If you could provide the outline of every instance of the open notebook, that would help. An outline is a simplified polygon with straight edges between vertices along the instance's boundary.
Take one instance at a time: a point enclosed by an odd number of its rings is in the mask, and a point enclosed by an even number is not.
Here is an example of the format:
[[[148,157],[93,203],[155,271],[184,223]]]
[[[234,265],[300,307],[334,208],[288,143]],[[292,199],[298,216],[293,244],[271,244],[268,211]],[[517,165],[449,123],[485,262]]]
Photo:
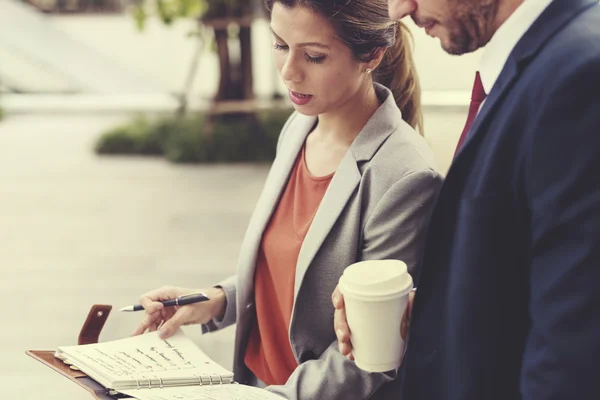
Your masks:
[[[181,330],[167,339],[160,339],[156,331],[142,335],[113,341],[91,344],[59,347],[54,356],[67,363],[71,364],[108,389],[141,400],[281,400],[280,397],[262,389],[236,384],[233,380],[233,374],[212,360],[189,339]]]

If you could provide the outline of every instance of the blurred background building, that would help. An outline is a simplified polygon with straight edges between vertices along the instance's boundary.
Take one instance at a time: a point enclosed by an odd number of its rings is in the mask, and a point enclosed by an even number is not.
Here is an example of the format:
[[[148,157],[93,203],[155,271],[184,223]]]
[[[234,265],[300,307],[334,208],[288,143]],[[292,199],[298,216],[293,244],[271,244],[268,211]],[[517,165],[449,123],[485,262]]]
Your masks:
[[[92,110],[169,109],[182,93],[189,93],[190,107],[202,107],[203,101],[212,99],[219,90],[219,62],[213,31],[201,38],[190,35],[198,30],[198,24],[193,18],[180,18],[167,25],[156,18],[147,18],[143,31],[137,28],[132,4],[120,0],[0,0],[0,79],[3,96],[2,105],[7,112],[14,112],[56,109],[74,111],[87,108]],[[443,52],[437,41],[426,36],[422,30],[413,29],[415,38],[415,56],[424,91],[424,103],[428,106],[452,106],[463,105],[467,102],[473,74],[479,58],[479,53],[461,57],[453,57]],[[265,18],[251,19],[251,44],[252,90],[258,99],[267,99],[284,91],[273,65],[271,54],[271,36]],[[230,34],[229,55],[234,62],[239,56],[239,46]],[[253,10],[261,10],[260,0],[254,1]]]

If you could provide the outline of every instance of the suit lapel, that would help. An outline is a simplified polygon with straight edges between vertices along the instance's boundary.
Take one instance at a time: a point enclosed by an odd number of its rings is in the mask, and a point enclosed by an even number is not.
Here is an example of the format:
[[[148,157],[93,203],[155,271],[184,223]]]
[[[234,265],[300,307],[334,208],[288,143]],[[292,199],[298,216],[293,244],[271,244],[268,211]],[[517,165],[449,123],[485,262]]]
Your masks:
[[[265,189],[258,207],[256,227],[261,234],[261,236],[271,216],[288,181],[291,172],[306,138],[316,121],[316,117],[308,117],[297,115],[298,120],[286,134],[286,143],[283,144],[265,184]]]
[[[487,120],[494,115],[493,111],[505,96],[512,85],[517,79],[521,71],[547,41],[570,20],[584,9],[593,6],[598,6],[598,0],[554,0],[544,11],[529,29],[517,44],[511,53],[501,73],[478,114],[471,128],[471,132],[456,156],[456,160],[472,146],[478,136],[483,135],[486,130],[482,128]]]
[[[321,202],[301,247],[296,267],[294,299],[298,295],[298,291],[306,273],[316,254],[326,239],[335,223],[344,210],[349,200],[355,192],[361,180],[362,176],[358,166],[358,162],[369,161],[388,137],[403,122],[400,112],[390,91],[376,83],[375,87],[382,104],[373,115],[354,141],[338,167],[332,180]]]
[[[250,293],[254,283],[254,275],[258,251],[264,231],[287,183],[289,176],[307,136],[316,121],[316,117],[307,117],[297,114],[285,135],[284,142],[272,166],[266,181],[263,192],[257,203],[256,209],[249,224],[245,237],[247,241],[243,243],[240,259],[246,263],[238,267],[239,275],[238,282],[242,282],[245,287],[238,287],[238,300],[243,299],[244,294]]]
[[[498,78],[488,97],[487,97],[474,122],[471,128],[471,131],[464,143],[458,151],[455,158],[458,159],[471,145],[477,136],[482,135],[485,131],[480,128],[486,120],[494,115],[493,111],[505,94],[509,89],[518,76],[517,68],[513,58],[509,57],[500,76]]]
[[[314,257],[329,233],[334,224],[344,209],[346,204],[356,189],[361,179],[361,175],[353,155],[349,150],[346,154],[339,166],[321,202],[301,247],[296,267],[295,286],[295,291],[294,296],[296,297],[300,286],[306,272]]]

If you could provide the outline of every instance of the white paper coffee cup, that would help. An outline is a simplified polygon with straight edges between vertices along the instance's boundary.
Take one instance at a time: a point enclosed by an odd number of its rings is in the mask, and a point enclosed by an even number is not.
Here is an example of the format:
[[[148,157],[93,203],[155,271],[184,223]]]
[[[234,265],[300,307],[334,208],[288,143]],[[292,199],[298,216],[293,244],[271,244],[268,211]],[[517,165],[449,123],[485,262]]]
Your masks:
[[[413,287],[413,281],[408,271],[405,263],[399,260],[368,260],[353,264],[346,268],[339,282],[339,288],[344,297],[347,321],[351,332],[351,339],[355,361],[358,367],[369,372],[385,372],[397,369],[401,364],[404,352],[405,338],[401,337],[400,328],[407,307],[409,294]]]

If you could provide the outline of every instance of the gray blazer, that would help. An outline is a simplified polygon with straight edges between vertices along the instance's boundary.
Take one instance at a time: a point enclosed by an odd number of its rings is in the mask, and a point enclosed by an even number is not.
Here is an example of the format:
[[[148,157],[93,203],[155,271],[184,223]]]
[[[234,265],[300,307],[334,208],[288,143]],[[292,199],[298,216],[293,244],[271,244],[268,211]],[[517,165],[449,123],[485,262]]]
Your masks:
[[[380,387],[395,378],[396,372],[385,374],[364,372],[339,353],[333,325],[333,309],[331,295],[344,269],[356,261],[368,259],[401,259],[413,270],[420,255],[425,227],[442,178],[435,169],[434,156],[423,138],[404,121],[391,93],[387,88],[376,84],[376,91],[382,103],[354,141],[336,171],[302,245],[295,272],[294,302],[288,338],[299,366],[285,385],[267,388],[287,399],[317,400],[341,399],[346,400],[384,398]],[[223,320],[211,322],[203,327],[207,332],[237,323],[235,345],[234,374],[237,382],[256,385],[256,379],[244,364],[245,346],[255,313],[253,303],[253,281],[257,254],[265,228],[285,187],[297,156],[317,118],[293,113],[283,127],[278,143],[277,154],[251,219],[240,251],[237,274],[219,285],[226,291],[227,307]]]

